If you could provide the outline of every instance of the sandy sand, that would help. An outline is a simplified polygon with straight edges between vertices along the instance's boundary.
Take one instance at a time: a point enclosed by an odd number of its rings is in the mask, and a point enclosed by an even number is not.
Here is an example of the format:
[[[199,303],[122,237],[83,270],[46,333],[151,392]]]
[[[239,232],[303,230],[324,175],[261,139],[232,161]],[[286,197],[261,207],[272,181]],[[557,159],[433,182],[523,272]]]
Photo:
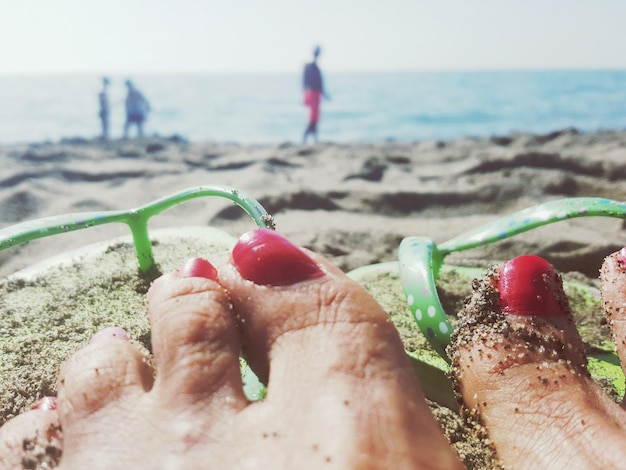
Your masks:
[[[302,245],[327,256],[346,271],[379,262],[396,261],[398,244],[405,235],[427,236],[439,243],[517,210],[559,198],[581,196],[605,197],[620,201],[626,199],[626,131],[583,134],[570,130],[545,135],[518,135],[485,139],[466,138],[448,142],[395,143],[303,146],[288,144],[273,146],[241,146],[234,144],[198,144],[160,138],[103,143],[82,140],[0,147],[0,228],[27,220],[66,213],[133,208],[188,187],[208,184],[231,185],[257,199],[275,217],[277,230]],[[626,245],[626,234],[622,220],[603,218],[578,218],[522,234],[493,245],[451,255],[446,261],[485,266],[526,252],[543,256],[564,273],[578,271],[575,275],[593,284],[604,256]],[[254,222],[228,200],[205,199],[188,202],[153,219],[150,227],[213,226],[235,236],[254,227]],[[120,223],[52,237],[0,252],[0,275],[6,275],[64,251],[129,232]],[[66,325],[53,333],[67,345],[50,356],[43,369],[54,370],[54,364],[92,334],[92,330],[105,324],[105,316],[86,324],[72,323],[70,334]],[[3,412],[3,419],[20,410],[34,394],[49,393],[50,377],[39,374],[26,387],[28,392]],[[33,335],[33,344],[46,344],[45,320],[26,327],[25,342]],[[137,324],[125,324],[135,336],[148,342],[144,317]],[[19,318],[0,325],[0,335],[5,338],[18,329]],[[475,468],[490,467],[482,457],[473,456]],[[96,285],[106,285],[107,269],[103,268]],[[2,289],[15,289],[15,283],[4,283]],[[0,396],[9,399],[6,386]],[[468,453],[473,444],[459,451]],[[43,284],[52,290],[52,281]]]
[[[557,198],[579,196],[595,196],[626,200],[626,133],[612,132],[580,134],[570,130],[543,136],[524,135],[486,139],[462,139],[449,142],[391,143],[348,145],[323,144],[309,147],[287,144],[276,146],[248,146],[186,143],[171,139],[147,139],[140,141],[118,141],[105,144],[89,141],[0,147],[0,227],[35,218],[66,213],[133,208],[185,188],[209,183],[233,186],[259,200],[276,219],[277,229],[297,242],[330,257],[344,269],[395,259],[398,242],[407,235],[429,236],[438,243],[508,213]],[[620,220],[575,219],[527,234],[488,249],[462,253],[464,258],[499,259],[522,252],[531,252],[544,256],[561,270],[578,270],[595,277],[603,256],[626,244],[626,235]],[[250,219],[225,200],[202,200],[185,204],[154,218],[151,227],[174,227],[182,225],[215,226],[235,235],[254,227]],[[84,244],[128,232],[123,225],[87,230],[0,253],[0,276],[27,266],[35,260]]]

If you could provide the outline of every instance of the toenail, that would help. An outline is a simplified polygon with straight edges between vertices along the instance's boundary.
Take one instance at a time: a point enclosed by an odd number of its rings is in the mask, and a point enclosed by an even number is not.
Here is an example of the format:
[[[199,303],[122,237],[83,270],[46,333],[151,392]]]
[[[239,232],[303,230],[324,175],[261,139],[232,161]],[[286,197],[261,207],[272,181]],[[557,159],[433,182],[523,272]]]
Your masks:
[[[215,281],[217,278],[217,270],[210,262],[202,258],[192,258],[186,262],[182,269],[177,271],[177,275],[182,278],[197,277],[206,278]]]
[[[498,282],[498,287],[502,309],[505,313],[521,315],[558,316],[564,312],[560,302],[560,296],[562,291],[559,277],[550,264],[542,258],[532,255],[524,255],[513,259],[504,264],[500,270]]]
[[[48,411],[57,409],[57,398],[52,396],[47,396],[38,400],[31,405],[31,410],[41,410]]]
[[[123,329],[119,327],[108,327],[98,332],[91,338],[90,343],[95,343],[115,339],[123,340],[127,341],[131,339],[127,332]]]
[[[284,237],[269,229],[256,229],[245,234],[239,239],[232,252],[232,259],[235,266],[242,277],[259,285],[267,285],[278,286],[289,285],[319,277],[325,274],[307,254]]]

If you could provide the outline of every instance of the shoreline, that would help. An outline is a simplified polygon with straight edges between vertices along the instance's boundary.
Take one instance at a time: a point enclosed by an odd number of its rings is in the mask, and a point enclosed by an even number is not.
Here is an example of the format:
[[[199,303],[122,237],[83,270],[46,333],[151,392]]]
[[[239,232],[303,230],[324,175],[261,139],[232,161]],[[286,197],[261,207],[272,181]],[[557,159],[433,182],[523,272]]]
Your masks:
[[[589,130],[583,129],[573,126],[566,126],[540,132],[517,130],[512,130],[508,132],[493,132],[486,134],[461,133],[455,136],[437,137],[417,137],[409,139],[391,137],[374,139],[350,140],[341,140],[323,139],[317,143],[311,141],[304,143],[298,140],[278,139],[271,141],[253,141],[249,142],[232,139],[219,140],[215,139],[191,139],[183,133],[160,133],[156,132],[139,137],[133,136],[126,138],[119,136],[103,140],[97,135],[86,137],[82,135],[66,135],[57,139],[47,138],[39,140],[30,140],[6,142],[0,142],[0,152],[23,147],[36,148],[49,146],[82,145],[115,147],[124,143],[130,144],[135,143],[146,144],[150,142],[155,143],[186,144],[192,146],[205,146],[251,148],[275,148],[337,146],[341,147],[352,146],[385,145],[419,145],[423,144],[448,145],[458,141],[485,141],[502,146],[507,146],[518,139],[525,139],[527,144],[542,145],[563,135],[594,136],[618,136],[626,132],[626,128],[601,127]]]

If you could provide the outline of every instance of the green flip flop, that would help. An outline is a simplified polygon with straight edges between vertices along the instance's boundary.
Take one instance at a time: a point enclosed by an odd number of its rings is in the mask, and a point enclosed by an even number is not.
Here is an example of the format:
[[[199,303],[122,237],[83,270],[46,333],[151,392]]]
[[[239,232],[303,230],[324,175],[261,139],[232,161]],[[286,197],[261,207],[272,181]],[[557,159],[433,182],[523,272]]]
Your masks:
[[[130,229],[135,247],[139,270],[143,273],[148,273],[156,267],[150,238],[148,232],[148,222],[154,216],[183,203],[190,200],[203,197],[221,197],[231,200],[245,211],[260,228],[274,228],[273,217],[269,215],[260,203],[243,192],[230,187],[213,185],[207,185],[189,188],[140,207],[128,210],[70,214],[38,219],[11,226],[0,230],[0,251],[10,247],[26,243],[33,240],[54,235],[105,224],[118,223],[126,224]]]

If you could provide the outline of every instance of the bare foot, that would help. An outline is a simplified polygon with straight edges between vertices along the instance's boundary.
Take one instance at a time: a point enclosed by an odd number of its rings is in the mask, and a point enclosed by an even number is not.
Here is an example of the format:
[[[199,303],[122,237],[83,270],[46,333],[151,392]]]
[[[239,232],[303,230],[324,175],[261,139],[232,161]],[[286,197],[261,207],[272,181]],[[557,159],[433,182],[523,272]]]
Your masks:
[[[453,365],[460,394],[470,412],[478,417],[486,428],[500,459],[506,468],[557,469],[623,468],[626,457],[626,413],[595,384],[588,373],[580,339],[562,288],[561,279],[547,262],[535,256],[524,256],[510,261],[475,284],[475,290],[460,319],[461,324],[454,337]],[[602,272],[604,302],[612,322],[622,364],[626,358],[623,323],[626,303],[626,273],[623,260],[616,254],[606,259]]]
[[[355,468],[371,469],[462,468],[460,462],[444,438],[421,393],[398,336],[386,314],[364,290],[323,259],[303,251],[273,232],[259,229],[244,236],[233,250],[232,264],[220,268],[218,276],[209,262],[196,259],[176,273],[163,276],[153,284],[148,297],[155,371],[136,346],[121,333],[107,330],[69,359],[62,369],[58,390],[58,415],[63,431],[63,452],[60,469],[164,468],[248,468],[252,469]],[[238,361],[240,350],[267,386],[266,399],[250,404],[243,393]],[[18,419],[5,424],[6,435],[13,431],[22,432]]]

